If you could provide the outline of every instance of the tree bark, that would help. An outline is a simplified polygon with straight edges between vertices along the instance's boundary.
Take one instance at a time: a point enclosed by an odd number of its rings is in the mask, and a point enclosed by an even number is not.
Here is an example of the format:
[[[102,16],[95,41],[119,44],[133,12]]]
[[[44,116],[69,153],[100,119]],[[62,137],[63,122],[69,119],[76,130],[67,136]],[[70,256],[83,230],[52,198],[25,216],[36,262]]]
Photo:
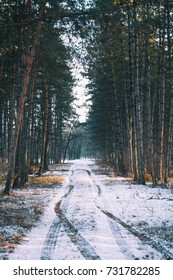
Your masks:
[[[135,119],[135,128],[136,132],[137,150],[138,170],[138,182],[141,184],[145,184],[144,170],[143,151],[142,131],[142,114],[141,109],[142,111],[141,104],[141,100],[139,84],[139,42],[138,33],[139,33],[137,25],[138,24],[137,19],[136,8],[136,4],[134,0],[134,3],[134,30],[134,99]]]
[[[45,71],[44,69],[44,91],[45,95],[44,108],[44,117],[43,134],[42,150],[41,155],[41,161],[39,171],[39,176],[41,176],[44,168],[45,166],[45,157],[46,151],[48,147],[48,143],[47,139],[48,129],[48,86]]]

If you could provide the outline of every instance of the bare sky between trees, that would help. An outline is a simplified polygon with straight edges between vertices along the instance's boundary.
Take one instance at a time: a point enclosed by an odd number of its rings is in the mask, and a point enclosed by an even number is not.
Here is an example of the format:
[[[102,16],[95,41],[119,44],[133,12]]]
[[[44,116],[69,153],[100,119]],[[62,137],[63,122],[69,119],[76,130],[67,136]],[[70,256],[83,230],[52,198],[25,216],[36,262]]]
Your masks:
[[[73,74],[77,80],[76,84],[73,89],[75,97],[78,99],[76,100],[75,101],[76,111],[79,116],[79,121],[81,122],[85,122],[87,117],[88,109],[88,105],[86,93],[87,89],[88,80],[84,77],[82,76],[80,72],[82,71],[82,65],[78,64],[76,65],[76,69],[74,69]]]

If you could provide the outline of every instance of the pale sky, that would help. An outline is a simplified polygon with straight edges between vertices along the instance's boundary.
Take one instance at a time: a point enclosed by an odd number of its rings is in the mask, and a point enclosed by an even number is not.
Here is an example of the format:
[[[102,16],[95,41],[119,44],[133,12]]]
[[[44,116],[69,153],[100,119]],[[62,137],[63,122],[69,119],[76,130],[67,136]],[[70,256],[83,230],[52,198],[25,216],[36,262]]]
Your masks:
[[[82,75],[78,73],[78,79],[77,84],[74,88],[74,93],[78,100],[75,101],[75,103],[78,107],[76,109],[77,113],[80,115],[79,120],[81,122],[85,122],[88,110],[87,105],[88,105],[86,99],[87,101],[86,90],[87,92],[86,86],[88,82],[86,78],[82,77]]]

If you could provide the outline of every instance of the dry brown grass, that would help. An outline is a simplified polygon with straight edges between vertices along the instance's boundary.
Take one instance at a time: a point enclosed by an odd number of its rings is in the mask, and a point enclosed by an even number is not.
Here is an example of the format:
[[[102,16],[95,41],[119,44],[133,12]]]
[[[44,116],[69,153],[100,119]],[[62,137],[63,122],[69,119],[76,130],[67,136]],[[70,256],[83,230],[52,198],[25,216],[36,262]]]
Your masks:
[[[0,243],[1,251],[5,252],[3,253],[6,254],[4,253],[9,253],[13,252],[15,247],[17,247],[17,245],[21,243],[24,238],[24,234],[23,236],[18,235],[20,236],[15,236],[11,237],[10,241],[4,240],[7,238],[4,236],[0,236]]]
[[[55,176],[43,176],[39,177],[30,177],[28,178],[28,182],[37,183],[57,183],[55,182],[59,183],[64,181],[64,178],[63,177]]]
[[[32,177],[28,177],[28,182],[31,183],[60,183],[64,181],[64,178],[63,177],[55,176],[44,176],[38,177],[34,176]],[[6,180],[3,176],[2,178],[0,174],[0,184],[5,184]]]
[[[171,178],[168,178],[168,182],[169,184],[173,184],[173,177],[169,177]]]
[[[148,173],[145,173],[144,177],[145,177],[146,182],[152,182],[152,175]]]

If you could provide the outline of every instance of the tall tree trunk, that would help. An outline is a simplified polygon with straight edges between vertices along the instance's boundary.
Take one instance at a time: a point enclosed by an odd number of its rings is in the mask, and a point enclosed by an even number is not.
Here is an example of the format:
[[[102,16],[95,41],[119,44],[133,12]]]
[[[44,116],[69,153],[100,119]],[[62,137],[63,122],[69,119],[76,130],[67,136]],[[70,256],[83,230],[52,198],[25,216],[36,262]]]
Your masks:
[[[136,5],[136,1],[134,1],[134,12],[133,10],[134,16],[134,102],[135,108],[134,106],[135,112],[135,126],[136,132],[137,150],[138,170],[138,182],[141,184],[145,184],[144,170],[143,151],[143,146],[142,135],[143,137],[142,130],[142,114],[141,109],[142,111],[139,83],[139,40],[138,35],[139,31],[137,26],[138,22],[137,23]]]
[[[56,128],[55,139],[55,163],[61,163],[62,155],[62,125],[63,120],[62,119],[62,115],[61,100],[60,100],[57,95],[56,100],[56,104],[57,104],[55,109],[56,119],[55,130]]]
[[[166,0],[166,16],[167,36],[167,42],[168,50],[167,54],[168,64],[167,72],[168,82],[167,94],[165,98],[165,109],[166,115],[165,122],[164,127],[165,125],[164,142],[163,152],[164,156],[164,169],[163,171],[164,183],[167,184],[169,173],[169,167],[171,160],[170,155],[172,138],[171,135],[172,126],[173,102],[173,78],[172,73],[173,75],[172,66],[172,42],[171,38],[172,34],[171,25],[171,12],[170,1]]]
[[[155,107],[154,111],[153,124],[153,152],[154,150],[153,157],[153,163],[154,185],[156,185],[159,181],[163,181],[163,170],[164,146],[163,148],[164,140],[164,133],[165,127],[164,129],[165,117],[165,63],[165,37],[166,33],[165,26],[165,18],[166,14],[164,9],[164,16],[161,17],[161,12],[159,6],[158,13],[160,14],[161,22],[163,24],[160,25],[159,34],[158,56],[158,67],[157,80],[156,95],[154,107]]]
[[[146,20],[146,25],[145,23],[146,28],[144,32],[144,64],[145,62],[144,71],[144,86],[143,84],[144,92],[144,99],[143,108],[144,112],[143,114],[144,122],[143,120],[144,126],[143,140],[144,142],[144,158],[145,172],[149,173],[151,176],[152,172],[152,163],[151,159],[152,151],[152,122],[151,101],[151,76],[150,61],[151,61],[149,45],[149,38],[150,34],[149,27],[149,4],[147,1],[146,6],[147,7],[143,10],[144,18],[145,22]]]
[[[134,179],[136,182],[138,177],[137,170],[137,157],[136,138],[135,119],[135,112],[134,87],[133,68],[133,39],[132,35],[133,33],[131,29],[132,29],[132,25],[131,12],[129,8],[129,6],[127,6],[128,22],[128,45],[129,65],[129,88],[131,100],[130,117],[131,115],[130,119],[131,119],[129,124],[130,132],[130,139],[131,147],[132,153],[131,151],[132,157],[132,163]]]
[[[29,111],[28,116],[31,121],[31,128],[29,140],[29,144],[28,159],[31,166],[34,162],[34,101],[35,85],[37,74],[37,67],[36,62],[33,69],[33,74],[31,82],[31,89],[30,96]]]
[[[44,69],[44,91],[45,95],[44,108],[44,113],[43,136],[42,148],[41,157],[41,161],[39,171],[39,176],[41,176],[45,165],[45,156],[46,152],[45,152],[48,148],[48,138],[47,140],[48,132],[48,86],[45,71]],[[48,166],[47,167],[48,169]]]
[[[21,186],[25,185],[25,184],[28,180],[28,175],[26,167],[27,157],[27,148],[28,134],[27,136],[29,121],[28,116],[25,108],[24,113],[24,114],[21,126],[20,141],[20,146],[19,157],[20,161],[19,162],[19,170],[18,174],[19,178],[19,185]]]

